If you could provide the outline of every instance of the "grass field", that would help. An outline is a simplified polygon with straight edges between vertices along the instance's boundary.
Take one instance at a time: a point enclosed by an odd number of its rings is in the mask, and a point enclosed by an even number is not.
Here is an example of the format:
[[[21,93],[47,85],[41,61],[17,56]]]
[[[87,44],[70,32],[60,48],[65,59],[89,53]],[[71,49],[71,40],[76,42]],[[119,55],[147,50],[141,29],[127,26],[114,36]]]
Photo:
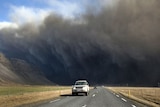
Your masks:
[[[15,95],[27,93],[32,92],[43,92],[48,91],[61,90],[69,88],[70,87],[65,87],[51,86],[0,86],[0,95]]]
[[[139,87],[110,87],[108,88],[117,93],[120,93],[128,97],[133,98],[138,101],[148,104],[150,104],[151,107],[153,105],[155,107],[160,107],[160,88],[155,88]]]
[[[71,87],[54,86],[0,86],[0,107],[13,107],[25,105],[30,104],[32,104],[36,102],[43,101],[57,97],[63,94],[66,94],[71,93]]]

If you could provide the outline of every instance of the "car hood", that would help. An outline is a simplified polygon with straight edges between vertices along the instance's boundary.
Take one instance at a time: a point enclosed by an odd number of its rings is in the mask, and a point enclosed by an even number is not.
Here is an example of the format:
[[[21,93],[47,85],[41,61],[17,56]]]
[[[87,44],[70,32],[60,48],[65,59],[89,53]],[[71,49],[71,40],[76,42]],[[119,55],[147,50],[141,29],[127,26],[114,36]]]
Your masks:
[[[73,87],[84,87],[88,85],[86,85],[73,85]]]

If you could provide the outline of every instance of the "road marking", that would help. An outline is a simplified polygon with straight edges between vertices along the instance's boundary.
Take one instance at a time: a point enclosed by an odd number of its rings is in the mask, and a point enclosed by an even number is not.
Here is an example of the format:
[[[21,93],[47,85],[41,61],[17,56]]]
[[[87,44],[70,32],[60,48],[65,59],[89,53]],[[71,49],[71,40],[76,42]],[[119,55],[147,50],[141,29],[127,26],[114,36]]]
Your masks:
[[[125,102],[127,102],[127,100],[123,98],[120,99],[123,100]]]
[[[95,94],[93,94],[92,97],[95,97]]]
[[[115,95],[118,97],[119,97],[119,95]]]
[[[137,107],[134,105],[132,105],[132,107]]]
[[[87,107],[87,105],[83,105],[82,107]]]
[[[56,102],[60,100],[61,99],[57,99],[55,100],[49,102],[51,103]]]

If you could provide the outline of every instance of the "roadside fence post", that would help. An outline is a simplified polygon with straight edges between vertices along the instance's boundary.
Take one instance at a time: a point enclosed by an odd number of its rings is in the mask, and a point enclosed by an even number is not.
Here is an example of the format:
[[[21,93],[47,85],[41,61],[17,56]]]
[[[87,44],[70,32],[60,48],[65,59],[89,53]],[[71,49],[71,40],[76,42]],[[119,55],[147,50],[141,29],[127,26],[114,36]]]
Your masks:
[[[130,97],[130,88],[128,91],[128,97]]]

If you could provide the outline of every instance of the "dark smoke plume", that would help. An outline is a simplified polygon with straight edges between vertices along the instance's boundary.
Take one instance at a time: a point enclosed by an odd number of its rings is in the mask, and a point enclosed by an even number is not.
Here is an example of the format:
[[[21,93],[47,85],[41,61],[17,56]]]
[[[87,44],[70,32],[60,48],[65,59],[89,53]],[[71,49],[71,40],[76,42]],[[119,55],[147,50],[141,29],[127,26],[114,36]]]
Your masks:
[[[78,16],[74,19],[63,19],[60,15],[50,14],[44,21],[41,25],[37,27],[33,24],[27,24],[22,26],[18,29],[14,29],[8,28],[0,31],[0,50],[4,53],[9,57],[14,57],[18,58],[23,59],[42,68],[47,77],[54,82],[61,84],[67,84],[72,82],[77,79],[87,79],[90,83],[95,84],[119,84],[142,85],[155,86],[160,80],[160,29],[160,0],[111,0],[110,4],[105,6],[102,2],[106,0],[98,0],[99,7],[94,7],[97,5],[89,6],[87,4],[86,12],[80,16]]]

